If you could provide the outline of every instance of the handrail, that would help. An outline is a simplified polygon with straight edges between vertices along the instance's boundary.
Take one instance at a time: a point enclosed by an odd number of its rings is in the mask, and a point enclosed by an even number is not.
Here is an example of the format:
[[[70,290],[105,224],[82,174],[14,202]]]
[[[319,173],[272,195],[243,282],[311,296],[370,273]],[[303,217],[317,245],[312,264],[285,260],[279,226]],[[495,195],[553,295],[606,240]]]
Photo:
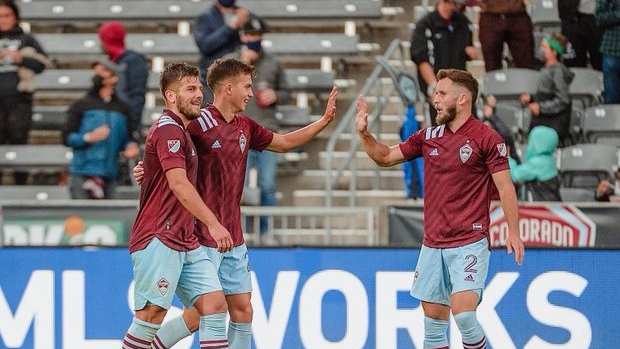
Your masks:
[[[357,98],[350,106],[342,118],[327,142],[326,151],[325,207],[332,207],[333,189],[339,178],[343,175],[345,168],[349,167],[351,174],[351,179],[349,183],[349,206],[355,206],[355,194],[357,175],[355,163],[355,154],[359,148],[359,141],[356,136],[352,138],[348,152],[348,156],[341,162],[337,165],[334,164],[334,153],[337,142],[345,131],[348,130],[354,135],[356,134],[355,125],[353,121],[356,113],[357,105]],[[376,85],[385,69],[381,64],[377,64],[367,79],[360,91],[360,95],[368,96],[374,87],[377,86],[372,95],[376,97],[377,101],[369,117],[369,130],[378,131],[378,137],[380,137],[380,130],[381,124],[379,118],[386,104],[388,99],[393,93],[395,89],[395,85],[391,85],[386,90]],[[388,60],[398,53],[400,62],[404,67],[404,57],[403,48],[399,39],[394,39],[390,44],[382,56],[382,59]],[[377,169],[374,176],[379,177],[379,170]]]

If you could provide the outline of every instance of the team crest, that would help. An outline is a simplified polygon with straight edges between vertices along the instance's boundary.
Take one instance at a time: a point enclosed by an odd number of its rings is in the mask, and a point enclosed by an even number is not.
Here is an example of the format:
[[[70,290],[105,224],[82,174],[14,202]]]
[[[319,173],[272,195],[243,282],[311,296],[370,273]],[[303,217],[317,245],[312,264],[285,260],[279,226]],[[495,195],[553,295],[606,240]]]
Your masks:
[[[241,133],[239,139],[239,145],[242,153],[244,153],[246,148],[247,143],[247,139],[243,133]]]
[[[157,287],[159,291],[162,295],[163,296],[166,294],[169,288],[169,282],[164,278],[163,278],[158,282]]]
[[[167,142],[168,148],[170,152],[175,153],[179,151],[181,144],[180,140],[168,140]]]
[[[497,144],[497,148],[499,152],[502,157],[506,157],[507,153],[507,149],[505,143],[500,143],[502,144]]]
[[[473,151],[473,150],[469,144],[465,144],[465,145],[461,147],[459,152],[462,163],[465,163],[470,157]]]

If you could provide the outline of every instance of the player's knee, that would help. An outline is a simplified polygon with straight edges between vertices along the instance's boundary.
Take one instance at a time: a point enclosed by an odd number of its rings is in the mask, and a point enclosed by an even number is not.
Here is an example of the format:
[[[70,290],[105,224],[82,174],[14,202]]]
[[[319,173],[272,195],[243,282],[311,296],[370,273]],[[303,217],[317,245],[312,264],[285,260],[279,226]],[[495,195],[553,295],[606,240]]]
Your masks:
[[[247,322],[251,322],[253,317],[253,308],[250,302],[242,304],[237,304],[233,307],[229,307],[230,316],[233,321],[243,323]]]
[[[465,331],[469,331],[479,326],[475,311],[468,311],[453,315],[455,320],[458,327],[461,332]]]
[[[434,339],[438,340],[442,339],[446,336],[446,332],[450,321],[445,320],[441,320],[428,317],[424,316],[424,328],[425,338],[428,340],[434,340]]]

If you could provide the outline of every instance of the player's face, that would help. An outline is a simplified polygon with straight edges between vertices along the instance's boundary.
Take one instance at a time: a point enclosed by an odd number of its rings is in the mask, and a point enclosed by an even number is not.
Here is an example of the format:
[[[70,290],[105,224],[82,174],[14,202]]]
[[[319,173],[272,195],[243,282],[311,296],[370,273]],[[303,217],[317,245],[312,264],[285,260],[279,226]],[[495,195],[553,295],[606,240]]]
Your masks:
[[[231,104],[235,112],[235,113],[243,112],[246,108],[248,101],[254,96],[252,90],[252,79],[250,75],[243,75],[234,80],[231,91]]]
[[[442,79],[437,84],[433,98],[433,103],[437,113],[436,121],[439,125],[451,123],[456,118],[457,112],[457,101],[459,97],[459,93],[450,79]]]
[[[179,88],[176,94],[177,106],[179,112],[184,115],[190,120],[197,119],[200,115],[200,110],[203,98],[202,87],[198,77],[183,77],[181,81]]]

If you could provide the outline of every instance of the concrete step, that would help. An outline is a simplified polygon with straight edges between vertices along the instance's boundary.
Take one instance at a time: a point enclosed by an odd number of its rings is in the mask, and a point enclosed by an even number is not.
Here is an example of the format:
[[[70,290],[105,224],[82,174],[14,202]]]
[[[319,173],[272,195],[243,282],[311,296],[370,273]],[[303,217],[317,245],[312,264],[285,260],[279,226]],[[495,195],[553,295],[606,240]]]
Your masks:
[[[405,194],[404,190],[358,190],[354,192],[356,196],[355,207],[378,207],[384,202],[406,202]],[[327,195],[325,190],[295,190],[293,194],[294,199],[293,201],[295,206],[308,206],[312,207],[325,205],[325,199]],[[332,194],[332,206],[349,206],[350,191],[346,190],[335,190],[331,192]]]

